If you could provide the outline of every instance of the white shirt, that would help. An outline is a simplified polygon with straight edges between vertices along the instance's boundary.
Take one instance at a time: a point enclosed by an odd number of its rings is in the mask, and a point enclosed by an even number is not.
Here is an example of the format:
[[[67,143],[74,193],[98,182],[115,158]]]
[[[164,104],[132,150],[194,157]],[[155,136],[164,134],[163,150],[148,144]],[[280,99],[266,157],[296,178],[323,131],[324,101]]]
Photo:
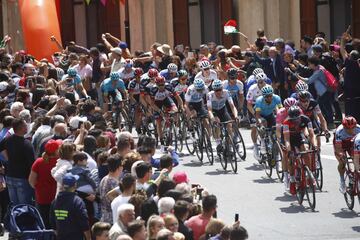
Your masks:
[[[127,196],[125,197],[121,195],[119,195],[111,202],[111,206],[113,219],[113,223],[116,223],[118,219],[117,212],[118,207],[128,202],[131,197],[132,196]]]
[[[208,77],[203,76],[203,74],[201,70],[199,73],[197,73],[194,79],[202,79],[205,83],[205,84],[208,88],[212,83],[213,80],[218,79],[218,77],[216,71],[212,69],[210,69],[210,73]]]

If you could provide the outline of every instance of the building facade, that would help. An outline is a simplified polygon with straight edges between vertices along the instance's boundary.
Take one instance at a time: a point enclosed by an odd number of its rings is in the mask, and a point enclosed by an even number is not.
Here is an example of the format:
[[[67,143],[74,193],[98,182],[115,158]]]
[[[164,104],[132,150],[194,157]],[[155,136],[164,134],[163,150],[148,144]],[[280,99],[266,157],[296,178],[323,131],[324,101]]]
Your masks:
[[[266,34],[269,39],[280,37],[288,40],[292,40],[298,45],[301,36],[308,35],[313,36],[317,31],[325,32],[328,41],[333,41],[351,24],[353,37],[360,37],[360,0],[354,0],[129,0],[123,1],[115,0],[109,1],[105,7],[97,0],[92,0],[88,6],[84,0],[53,0],[59,3],[59,21],[61,30],[62,42],[66,45],[70,40],[85,46],[93,46],[101,40],[101,33],[108,32],[128,43],[132,50],[147,50],[153,42],[167,43],[172,46],[179,44],[188,45],[196,49],[200,44],[212,41],[229,47],[233,44],[245,45],[244,40],[235,35],[223,35],[223,26],[227,20],[233,19],[237,20],[239,30],[249,37],[249,41],[254,41],[256,37],[256,30],[260,28],[264,29]],[[22,32],[16,0],[0,0],[1,4],[2,22],[0,31],[3,35],[8,34],[13,37],[12,46],[15,50],[25,48],[21,36]]]

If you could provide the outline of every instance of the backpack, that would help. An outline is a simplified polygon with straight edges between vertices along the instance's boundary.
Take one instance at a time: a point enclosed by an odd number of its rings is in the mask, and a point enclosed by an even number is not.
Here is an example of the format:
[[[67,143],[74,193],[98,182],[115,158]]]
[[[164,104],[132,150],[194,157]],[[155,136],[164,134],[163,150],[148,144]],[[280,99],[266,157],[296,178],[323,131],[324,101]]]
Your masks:
[[[332,92],[336,92],[338,88],[339,83],[337,79],[333,76],[333,74],[322,66],[321,65],[320,69],[324,74],[326,78],[327,88]]]

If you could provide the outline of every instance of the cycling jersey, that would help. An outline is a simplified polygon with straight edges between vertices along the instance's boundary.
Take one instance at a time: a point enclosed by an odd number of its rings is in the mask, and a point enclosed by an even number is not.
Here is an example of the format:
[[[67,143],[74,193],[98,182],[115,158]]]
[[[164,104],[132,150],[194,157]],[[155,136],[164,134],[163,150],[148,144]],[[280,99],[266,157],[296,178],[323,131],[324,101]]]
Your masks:
[[[281,125],[282,125],[283,121],[287,118],[288,115],[287,110],[284,106],[283,108],[281,108],[277,111],[276,116],[276,124]]]
[[[78,74],[74,77],[71,77],[67,74],[65,74],[62,78],[62,80],[68,79],[66,81],[66,85],[67,87],[71,87],[76,86],[76,85],[81,83],[81,79],[79,75]]]
[[[185,101],[189,103],[195,103],[202,102],[203,99],[208,93],[209,92],[207,87],[205,85],[205,88],[200,92],[195,89],[194,85],[191,85],[187,90],[186,94],[185,95]]]
[[[175,92],[180,95],[184,95],[186,92],[189,86],[186,84],[180,84],[180,80],[179,82],[178,78],[172,79],[170,83],[171,85],[174,89]]]
[[[276,108],[281,108],[282,106],[281,99],[278,95],[274,94],[273,95],[271,103],[267,103],[264,98],[265,97],[261,96],[256,99],[255,106],[255,111],[260,112],[260,115],[264,117],[266,116],[273,115]]]
[[[219,110],[225,107],[226,103],[226,102],[233,103],[233,101],[228,90],[223,90],[220,98],[217,97],[215,93],[215,91],[211,91],[208,95],[208,97],[207,106],[215,110]]]
[[[169,84],[165,84],[164,88],[165,89],[161,90],[156,86],[152,87],[150,91],[150,94],[152,98],[153,98],[155,102],[159,102],[163,101],[167,98],[172,97],[170,96],[176,95],[176,94],[173,89],[171,85]]]
[[[131,81],[130,82],[128,86],[128,92],[130,93],[134,93],[132,94],[136,95],[140,94],[140,82],[136,82],[138,81],[135,79],[134,79]]]
[[[298,94],[299,93],[295,92],[291,94],[290,97],[295,99],[298,100],[299,98],[298,99]],[[310,92],[311,98],[312,100],[313,98],[313,97]]]
[[[135,77],[134,73],[134,69],[132,68],[130,72],[127,72],[124,67],[122,68],[118,71],[118,72],[120,76],[120,80],[121,78],[124,82],[126,86],[128,85],[131,80]]]
[[[243,94],[244,93],[243,84],[241,81],[237,80],[236,80],[235,84],[230,84],[230,82],[229,80],[225,80],[223,83],[223,88],[229,91],[232,98],[238,98],[239,96],[239,94]]]
[[[254,75],[252,75],[246,80],[245,85],[245,89],[246,91],[250,89],[250,87],[257,83],[256,79]],[[271,79],[268,78],[265,80],[266,84],[271,85],[272,83]]]
[[[151,88],[155,86],[156,84],[152,82],[151,81],[149,78],[145,78],[141,80],[140,83],[139,87],[140,91],[141,94],[146,95],[150,94],[150,92]]]
[[[257,98],[262,95],[261,88],[260,90],[257,84],[255,84],[251,86],[246,96],[246,99],[248,103],[255,104]]]
[[[208,77],[203,76],[203,72],[201,71],[198,73],[196,75],[194,79],[201,79],[206,83],[204,84],[208,87],[210,87],[213,81],[213,80],[218,79],[218,77],[216,71],[212,69],[210,69],[210,73]]]
[[[360,154],[360,134],[357,134],[354,139],[354,154]]]
[[[126,90],[124,82],[120,79],[116,81],[115,87],[112,82],[113,82],[110,78],[106,78],[101,84],[101,89],[104,94],[109,94],[107,93],[112,92],[119,89],[124,90]]]
[[[289,132],[291,137],[292,136],[300,135],[305,128],[312,129],[312,124],[310,119],[304,115],[302,115],[296,120],[291,120],[287,118],[283,123],[283,131],[285,132]]]
[[[170,82],[172,79],[177,78],[177,73],[174,75],[176,76],[172,76],[170,72],[169,73],[168,69],[163,69],[165,70],[161,70],[159,74],[165,78],[166,82]]]
[[[351,152],[352,146],[352,141],[354,137],[360,133],[360,125],[357,125],[354,130],[354,134],[350,134],[344,129],[343,125],[339,125],[335,132],[334,140],[334,144],[341,144],[343,150],[349,152]]]
[[[315,100],[312,99],[311,98],[308,106],[307,109],[304,109],[301,104],[298,104],[302,111],[304,115],[305,115],[311,119],[313,121],[314,121],[316,116],[321,112],[320,108],[318,104]]]

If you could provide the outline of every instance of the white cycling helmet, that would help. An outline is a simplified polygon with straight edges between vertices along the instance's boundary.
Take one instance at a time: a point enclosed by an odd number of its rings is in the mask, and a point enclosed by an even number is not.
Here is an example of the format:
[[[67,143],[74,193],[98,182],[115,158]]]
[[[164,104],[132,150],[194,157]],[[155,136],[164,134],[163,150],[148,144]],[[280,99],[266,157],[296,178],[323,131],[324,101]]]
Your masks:
[[[167,68],[169,72],[173,72],[173,73],[178,71],[178,66],[176,64],[172,63],[168,64]]]
[[[304,91],[308,91],[308,84],[303,81],[299,80],[301,81],[298,81],[295,87],[296,91],[299,92]]]
[[[206,69],[210,68],[211,65],[209,61],[207,60],[203,60],[202,62],[201,60],[200,67],[202,69]]]
[[[256,75],[255,76],[257,82],[263,80],[261,81],[265,81],[267,79],[267,75],[263,72],[262,72],[260,73],[259,73]]]
[[[260,73],[264,73],[263,69],[261,68],[255,68],[252,73],[254,76],[255,76]]]

